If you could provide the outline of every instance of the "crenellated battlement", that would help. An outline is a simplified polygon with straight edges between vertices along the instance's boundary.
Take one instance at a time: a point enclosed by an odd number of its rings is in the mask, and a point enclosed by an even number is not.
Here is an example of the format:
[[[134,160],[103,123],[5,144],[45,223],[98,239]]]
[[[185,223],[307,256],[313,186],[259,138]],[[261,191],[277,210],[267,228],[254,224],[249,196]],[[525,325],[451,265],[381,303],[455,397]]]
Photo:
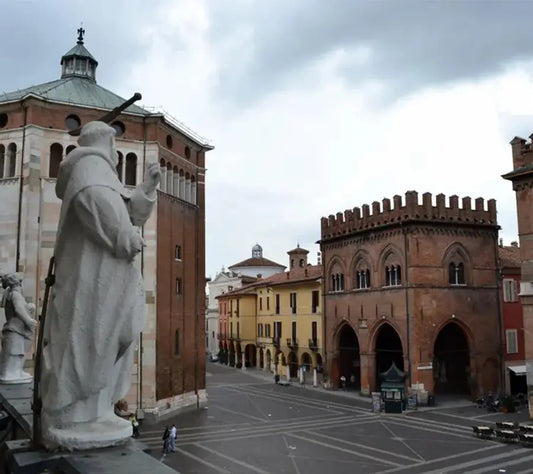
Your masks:
[[[515,170],[523,167],[529,165],[533,165],[533,148],[532,144],[533,138],[533,134],[532,134],[529,141],[523,138],[519,137],[514,137],[510,143],[512,147],[513,164]]]
[[[421,203],[417,191],[407,191],[403,200],[401,195],[394,195],[392,201],[386,197],[382,202],[374,201],[371,206],[367,204],[326,217],[321,218],[321,239],[325,239],[395,223],[415,220],[420,221],[447,223],[473,223],[497,225],[496,201],[490,198],[487,202],[487,209],[485,209],[485,200],[481,198],[475,199],[473,208],[471,197],[463,197],[459,206],[459,197],[455,195],[449,196],[449,205],[446,207],[446,197],[443,193],[435,196],[435,205],[433,205],[433,197],[431,193],[423,193]]]

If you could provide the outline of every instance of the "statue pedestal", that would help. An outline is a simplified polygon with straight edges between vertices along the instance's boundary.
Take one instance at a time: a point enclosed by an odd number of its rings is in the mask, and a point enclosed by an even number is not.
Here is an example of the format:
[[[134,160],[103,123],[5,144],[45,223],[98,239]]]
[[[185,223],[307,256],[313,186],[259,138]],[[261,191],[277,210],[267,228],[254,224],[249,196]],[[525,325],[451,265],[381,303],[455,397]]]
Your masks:
[[[30,373],[22,372],[18,377],[8,378],[0,378],[0,383],[3,384],[21,384],[30,383],[33,381],[33,377]]]
[[[128,441],[132,435],[132,426],[130,422],[114,415],[114,418],[108,420],[82,423],[76,423],[64,428],[46,427],[43,423],[43,441],[47,449],[53,449],[60,447],[69,450],[85,450],[119,445]]]

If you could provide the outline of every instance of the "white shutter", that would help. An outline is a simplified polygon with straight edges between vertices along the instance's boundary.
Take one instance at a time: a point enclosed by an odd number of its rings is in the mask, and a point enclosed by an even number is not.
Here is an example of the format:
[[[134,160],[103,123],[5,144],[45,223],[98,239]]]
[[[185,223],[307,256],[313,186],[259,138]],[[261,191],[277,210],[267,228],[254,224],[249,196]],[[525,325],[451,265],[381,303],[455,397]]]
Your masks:
[[[507,353],[510,354],[518,353],[517,329],[508,329],[510,330],[506,330],[506,335]]]

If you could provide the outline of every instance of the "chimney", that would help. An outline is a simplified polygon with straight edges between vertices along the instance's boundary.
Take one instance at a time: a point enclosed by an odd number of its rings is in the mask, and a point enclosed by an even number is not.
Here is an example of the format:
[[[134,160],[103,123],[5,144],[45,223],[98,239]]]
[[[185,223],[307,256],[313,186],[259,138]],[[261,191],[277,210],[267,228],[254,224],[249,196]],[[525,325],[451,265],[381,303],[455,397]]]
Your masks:
[[[512,241],[511,244],[512,247],[518,248],[518,242],[516,241]]]
[[[500,238],[499,241],[499,246],[502,247],[503,247],[503,238]]]

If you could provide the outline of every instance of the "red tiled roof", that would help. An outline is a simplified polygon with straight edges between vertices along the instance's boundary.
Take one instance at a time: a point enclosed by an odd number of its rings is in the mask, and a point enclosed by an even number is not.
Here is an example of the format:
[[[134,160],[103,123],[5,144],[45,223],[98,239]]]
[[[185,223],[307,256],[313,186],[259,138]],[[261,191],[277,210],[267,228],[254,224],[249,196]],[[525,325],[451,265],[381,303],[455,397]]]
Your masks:
[[[517,246],[498,246],[498,254],[501,268],[521,268],[520,248]]]
[[[316,280],[322,276],[322,265],[309,265],[306,267],[293,269],[287,272],[283,272],[272,275],[268,278],[260,279],[253,283],[231,291],[219,296],[218,298],[224,296],[234,296],[250,294],[260,287],[271,286],[277,286],[287,284],[291,284]]]
[[[230,269],[237,267],[241,267],[272,266],[276,267],[287,268],[285,266],[277,263],[265,258],[252,257],[228,267]]]

